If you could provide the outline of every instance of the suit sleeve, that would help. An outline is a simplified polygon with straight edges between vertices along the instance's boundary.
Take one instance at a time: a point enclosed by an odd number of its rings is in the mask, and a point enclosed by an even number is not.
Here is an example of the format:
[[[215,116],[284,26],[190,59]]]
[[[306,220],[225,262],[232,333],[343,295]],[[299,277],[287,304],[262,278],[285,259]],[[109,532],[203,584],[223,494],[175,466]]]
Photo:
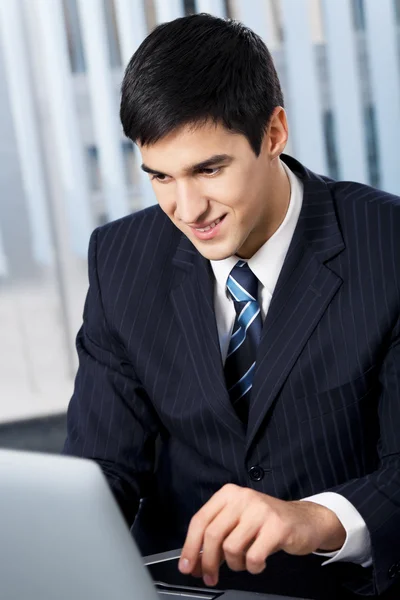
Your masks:
[[[95,460],[102,469],[128,524],[132,524],[138,509],[140,498],[146,496],[150,489],[154,470],[155,452],[155,443],[159,430],[159,424],[148,397],[125,354],[124,348],[111,333],[104,313],[97,267],[97,229],[92,235],[89,246],[89,288],[85,304],[82,326],[77,336],[77,346],[79,366],[75,382],[74,392],[69,405],[67,423],[67,436],[63,453]]]
[[[352,588],[359,593],[368,595],[372,593],[381,594],[396,580],[400,580],[400,380],[400,319],[393,332],[389,349],[384,359],[380,375],[381,390],[378,407],[380,430],[380,437],[378,446],[379,462],[377,470],[359,479],[354,479],[329,490],[339,493],[350,501],[364,519],[370,534],[372,555],[372,567],[360,573],[360,581]]]

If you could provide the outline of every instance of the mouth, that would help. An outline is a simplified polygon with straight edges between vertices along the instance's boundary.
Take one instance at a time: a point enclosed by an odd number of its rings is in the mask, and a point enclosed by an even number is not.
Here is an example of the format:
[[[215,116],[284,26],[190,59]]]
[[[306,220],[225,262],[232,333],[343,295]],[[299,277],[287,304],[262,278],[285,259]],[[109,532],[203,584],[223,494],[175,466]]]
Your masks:
[[[197,238],[203,240],[207,240],[215,238],[218,234],[220,232],[221,226],[226,216],[227,215],[223,215],[223,216],[217,219],[205,227],[199,228],[191,227],[194,234]]]

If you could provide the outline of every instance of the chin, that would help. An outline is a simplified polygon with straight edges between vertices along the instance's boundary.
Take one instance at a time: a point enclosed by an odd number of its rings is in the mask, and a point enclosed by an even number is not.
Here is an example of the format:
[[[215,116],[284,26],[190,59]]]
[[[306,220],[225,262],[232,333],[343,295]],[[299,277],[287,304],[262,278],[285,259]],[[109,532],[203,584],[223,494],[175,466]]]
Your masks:
[[[200,247],[196,245],[197,249],[203,257],[209,260],[216,261],[223,260],[230,257],[235,254],[234,250],[230,251],[229,249],[209,249]]]
[[[214,243],[204,242],[203,243],[194,236],[192,234],[189,238],[192,243],[201,255],[208,260],[217,261],[226,259],[234,255],[238,249],[237,241],[232,239],[228,240],[221,240],[217,243],[216,239]]]

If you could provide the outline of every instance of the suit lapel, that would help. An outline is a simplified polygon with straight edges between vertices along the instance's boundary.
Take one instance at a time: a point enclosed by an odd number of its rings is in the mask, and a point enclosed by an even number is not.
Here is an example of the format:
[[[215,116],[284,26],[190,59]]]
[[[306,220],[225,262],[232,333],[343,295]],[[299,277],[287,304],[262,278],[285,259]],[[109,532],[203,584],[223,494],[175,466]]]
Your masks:
[[[204,400],[224,426],[244,440],[244,432],[243,427],[232,406],[226,389],[213,302],[213,277],[210,262],[201,256],[186,236],[182,235],[173,262],[175,268],[174,279],[172,286],[171,297],[177,320],[181,328],[186,344],[186,349],[192,358],[192,364],[198,384],[201,389]]]
[[[307,171],[296,161],[287,157],[284,159],[288,166],[302,178],[304,187],[303,204],[299,220],[274,292],[270,307],[265,320],[260,345],[258,349],[256,368],[254,376],[247,434],[246,449],[249,449],[261,424],[266,417],[301,352],[342,282],[341,278],[326,266],[327,262],[343,250],[344,245],[337,221],[332,198],[326,182],[321,178]]]
[[[246,440],[246,451],[248,451],[262,422],[266,417],[302,350],[343,281],[326,264],[345,248],[337,221],[332,197],[325,180],[309,171],[292,158],[281,156],[288,165],[302,180],[304,187],[303,204],[299,220],[277,283],[263,329],[255,371]],[[201,256],[186,236],[182,235],[173,259],[174,271],[171,294],[172,304],[186,343],[186,349],[191,357],[193,369],[204,400],[220,422],[244,442],[245,436],[243,427],[232,406],[226,389],[213,302],[213,276],[209,261]]]

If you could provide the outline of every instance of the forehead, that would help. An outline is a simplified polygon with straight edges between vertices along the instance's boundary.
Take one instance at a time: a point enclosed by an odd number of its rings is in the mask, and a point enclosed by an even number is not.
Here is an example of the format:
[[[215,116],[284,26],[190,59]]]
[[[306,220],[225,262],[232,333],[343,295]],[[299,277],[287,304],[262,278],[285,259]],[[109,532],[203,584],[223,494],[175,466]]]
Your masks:
[[[186,125],[172,132],[153,144],[144,146],[138,145],[144,163],[152,169],[171,174],[178,171],[183,171],[192,165],[202,162],[214,155],[221,154],[228,154],[232,156],[237,156],[247,150],[252,151],[246,139],[242,134],[233,133],[219,124],[208,123],[200,125]]]

